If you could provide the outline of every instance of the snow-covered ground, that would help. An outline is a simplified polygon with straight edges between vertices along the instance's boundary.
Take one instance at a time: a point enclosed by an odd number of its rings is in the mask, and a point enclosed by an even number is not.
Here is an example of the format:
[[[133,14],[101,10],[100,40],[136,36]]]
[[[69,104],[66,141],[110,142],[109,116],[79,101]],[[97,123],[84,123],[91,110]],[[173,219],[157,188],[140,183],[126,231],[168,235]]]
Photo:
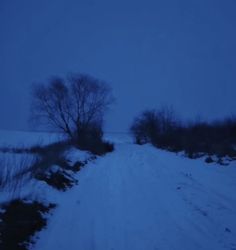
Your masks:
[[[40,132],[32,132],[22,131],[4,130],[0,130],[0,147],[13,147],[11,146],[18,147],[25,147],[37,145],[45,145],[61,140],[63,137],[63,135],[58,133]]]
[[[203,159],[191,160],[180,155],[156,149],[150,145],[139,146],[132,144],[132,139],[126,134],[121,135],[107,134],[105,139],[115,142],[115,151],[89,162],[76,176],[80,183],[64,193],[56,190],[41,182],[27,183],[23,190],[23,196],[28,189],[31,199],[57,203],[58,205],[48,222],[48,226],[36,236],[37,240],[36,245],[32,246],[32,250],[75,250],[79,249],[88,250],[196,250],[204,249],[209,250],[236,249],[236,162],[231,162],[229,166],[220,166],[215,163],[206,164]],[[38,143],[45,144],[58,140],[59,136],[41,133],[11,132],[11,135],[0,131],[0,145],[30,146]],[[73,162],[87,159],[90,155],[74,149],[66,152],[68,158]]]
[[[236,167],[235,163],[225,167],[214,164],[210,165],[205,163],[202,159],[192,160],[167,152],[158,150],[149,145],[142,146],[134,145],[126,141],[125,143],[116,143],[115,151],[89,164],[78,174],[79,184],[67,192],[54,197],[55,201],[59,204],[53,216],[49,221],[48,228],[39,233],[39,238],[33,249],[38,250],[75,250],[79,249],[88,250],[147,250],[151,249],[168,250],[198,250],[202,249],[209,250],[236,249]]]

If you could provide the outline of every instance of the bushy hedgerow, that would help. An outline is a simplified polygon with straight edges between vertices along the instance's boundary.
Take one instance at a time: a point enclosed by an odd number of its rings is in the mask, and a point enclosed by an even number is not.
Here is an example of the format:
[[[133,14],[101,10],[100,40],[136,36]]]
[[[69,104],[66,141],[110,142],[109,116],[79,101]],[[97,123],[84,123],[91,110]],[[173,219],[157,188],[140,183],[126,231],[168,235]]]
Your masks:
[[[187,155],[191,158],[197,157],[201,153],[212,155],[215,154],[219,157],[227,156],[236,157],[236,118],[228,118],[221,121],[217,121],[209,123],[207,122],[196,122],[185,124],[178,121],[174,112],[167,108],[159,110],[149,110],[142,113],[135,119],[131,127],[131,132],[137,144],[152,143],[154,146],[176,152],[181,151],[185,151]]]

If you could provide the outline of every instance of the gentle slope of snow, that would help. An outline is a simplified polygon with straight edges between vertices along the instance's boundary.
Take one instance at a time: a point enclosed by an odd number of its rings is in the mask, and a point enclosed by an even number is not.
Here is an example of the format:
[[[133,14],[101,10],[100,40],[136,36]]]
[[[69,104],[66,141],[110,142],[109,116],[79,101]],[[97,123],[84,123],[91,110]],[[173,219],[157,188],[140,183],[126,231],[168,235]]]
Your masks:
[[[116,151],[90,163],[78,173],[79,185],[64,193],[59,193],[53,199],[59,204],[48,224],[48,228],[39,233],[39,239],[33,249],[38,250],[75,250],[79,249],[88,250],[172,250],[209,250],[236,249],[236,167],[234,162],[226,168],[215,164],[209,165],[205,164],[202,159],[196,160],[187,159],[168,152],[158,150],[149,145],[143,146],[134,145],[127,143],[116,143]]]

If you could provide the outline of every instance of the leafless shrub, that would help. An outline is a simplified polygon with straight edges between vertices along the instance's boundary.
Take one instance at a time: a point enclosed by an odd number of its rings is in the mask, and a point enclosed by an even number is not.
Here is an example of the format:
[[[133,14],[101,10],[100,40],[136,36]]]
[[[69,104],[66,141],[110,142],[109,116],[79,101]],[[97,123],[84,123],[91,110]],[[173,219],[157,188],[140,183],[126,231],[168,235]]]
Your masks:
[[[137,143],[141,144],[149,142],[162,148],[168,147],[168,144],[173,143],[173,139],[175,139],[173,135],[179,128],[179,125],[175,114],[172,108],[164,107],[158,110],[149,110],[145,111],[135,119],[131,127],[131,132],[135,138]]]
[[[1,154],[0,157],[0,190],[7,192],[12,197],[17,197],[20,193],[23,186],[28,182],[29,182],[32,177],[32,166],[35,163],[36,159],[33,155],[27,154],[11,154],[5,153],[7,154]]]

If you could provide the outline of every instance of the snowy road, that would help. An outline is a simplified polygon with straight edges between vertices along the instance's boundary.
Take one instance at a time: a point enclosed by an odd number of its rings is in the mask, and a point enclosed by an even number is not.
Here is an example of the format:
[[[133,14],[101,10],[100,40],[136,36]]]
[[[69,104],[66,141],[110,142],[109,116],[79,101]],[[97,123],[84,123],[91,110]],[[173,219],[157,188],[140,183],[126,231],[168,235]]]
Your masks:
[[[196,160],[190,160],[174,154],[158,150],[148,145],[141,146],[124,143],[116,144],[116,151],[87,165],[78,175],[79,185],[55,198],[59,205],[53,216],[49,221],[48,228],[40,233],[38,242],[33,249],[38,250],[152,250],[198,250],[202,249],[211,250],[236,249],[236,166],[223,167],[205,164],[202,159]]]

